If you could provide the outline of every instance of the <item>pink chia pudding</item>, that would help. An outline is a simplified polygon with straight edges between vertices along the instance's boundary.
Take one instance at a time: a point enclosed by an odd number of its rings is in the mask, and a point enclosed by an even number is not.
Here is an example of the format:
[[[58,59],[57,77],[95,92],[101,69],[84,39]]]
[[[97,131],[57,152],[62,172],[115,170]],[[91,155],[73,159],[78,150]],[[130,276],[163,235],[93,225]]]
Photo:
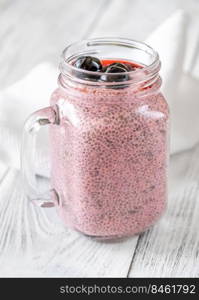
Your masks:
[[[78,86],[65,89],[60,86],[51,96],[51,106],[58,106],[60,117],[59,126],[50,125],[52,172],[51,186],[56,190],[59,200],[58,211],[65,224],[87,235],[97,237],[118,237],[129,236],[143,231],[153,224],[162,214],[165,208],[167,196],[168,127],[168,106],[163,96],[159,91],[160,79],[146,88],[131,85],[119,89],[91,86]],[[137,69],[142,67],[136,64]],[[102,63],[107,64],[108,60]]]

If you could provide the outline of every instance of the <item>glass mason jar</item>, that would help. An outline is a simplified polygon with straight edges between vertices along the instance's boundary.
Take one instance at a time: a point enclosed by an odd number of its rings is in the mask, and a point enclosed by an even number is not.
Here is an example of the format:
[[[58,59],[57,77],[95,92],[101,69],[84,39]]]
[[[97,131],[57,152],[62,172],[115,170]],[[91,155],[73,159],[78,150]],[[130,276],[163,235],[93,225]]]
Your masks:
[[[111,239],[129,236],[142,232],[159,219],[165,209],[167,194],[168,140],[168,123],[169,117],[168,106],[160,91],[161,81],[159,74],[160,66],[159,56],[153,49],[144,43],[122,38],[101,38],[81,41],[68,46],[63,52],[58,81],[58,88],[54,91],[50,100],[50,106],[33,113],[26,122],[24,131],[22,157],[22,169],[28,197],[44,207],[56,205],[58,213],[65,224],[89,236],[101,239]],[[49,125],[50,147],[49,145],[51,170],[50,174],[50,192],[38,191],[37,177],[34,171],[35,157],[35,142],[36,132],[45,125]],[[108,73],[104,81],[101,73],[88,71],[76,68],[73,63],[77,58],[84,55],[95,56],[101,60],[133,62],[140,67],[128,72],[125,81],[118,81],[118,73]]]

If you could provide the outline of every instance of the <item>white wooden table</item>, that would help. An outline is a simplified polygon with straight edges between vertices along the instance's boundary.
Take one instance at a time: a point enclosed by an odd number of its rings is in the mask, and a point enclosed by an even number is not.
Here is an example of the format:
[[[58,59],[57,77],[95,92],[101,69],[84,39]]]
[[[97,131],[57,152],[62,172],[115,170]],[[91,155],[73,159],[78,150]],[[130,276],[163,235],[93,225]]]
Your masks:
[[[17,171],[1,163],[0,168],[0,227],[5,229],[0,237],[0,263],[8,264],[8,271],[0,274],[12,276],[9,265],[13,268],[13,274],[16,274],[18,256],[14,253],[22,253],[20,247],[34,257],[35,264],[39,264],[39,271],[35,273],[31,270],[24,272],[19,270],[17,274],[32,276],[60,276],[71,277],[75,276],[84,277],[181,277],[199,277],[199,239],[198,228],[199,212],[198,191],[199,151],[197,147],[194,149],[171,157],[169,202],[167,211],[163,218],[152,228],[139,236],[136,236],[122,242],[110,243],[101,243],[94,241],[68,229],[62,230],[58,233],[59,246],[53,244],[55,229],[47,219],[40,220],[40,245],[37,244],[37,240],[30,228],[30,222],[34,222],[38,211],[31,208],[19,194],[21,190],[19,176]],[[150,32],[173,12],[176,8],[199,9],[199,1],[195,0],[151,0],[56,0],[14,1],[0,0],[0,88],[4,88],[22,77],[36,65],[44,61],[49,61],[57,67],[61,52],[67,44],[73,41],[88,37],[111,36],[122,36],[140,40],[144,40]],[[49,248],[48,255],[43,254],[42,237]],[[14,240],[18,241],[18,249],[10,246]],[[6,252],[10,252],[13,259],[6,261]],[[183,192],[178,192],[179,185],[184,185]],[[44,229],[45,225],[52,234],[46,234]],[[5,219],[6,211],[10,210],[9,218]],[[63,264],[58,261],[57,256],[62,258]],[[14,223],[21,219],[17,228]],[[1,205],[4,201],[8,201],[6,205]],[[40,256],[40,264],[36,258]]]

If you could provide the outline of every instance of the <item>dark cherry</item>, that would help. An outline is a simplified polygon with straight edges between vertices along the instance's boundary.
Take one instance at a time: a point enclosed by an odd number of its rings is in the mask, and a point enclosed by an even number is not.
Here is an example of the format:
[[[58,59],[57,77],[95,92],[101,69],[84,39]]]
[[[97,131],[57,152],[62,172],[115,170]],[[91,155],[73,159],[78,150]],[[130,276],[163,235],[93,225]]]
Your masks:
[[[81,69],[94,72],[98,72],[102,70],[102,65],[99,59],[95,57],[89,56],[81,56],[83,57],[79,57],[74,64],[74,66],[80,69]]]
[[[129,64],[117,63],[112,63],[104,68],[103,71],[105,73],[101,76],[101,80],[103,81],[110,82],[119,82],[128,81],[130,78],[128,74],[126,74],[127,72],[136,70],[135,69],[135,68]],[[126,85],[114,85],[114,88],[118,89],[119,88],[124,88],[128,86]],[[112,75],[108,73],[116,73]],[[114,75],[117,74],[118,72],[118,75]]]
[[[105,70],[106,73],[114,73],[127,72],[135,70],[135,68],[129,64],[119,63],[113,63],[109,65],[108,65]]]
[[[100,73],[102,70],[102,65],[99,59],[95,57],[89,56],[81,56],[83,57],[79,57],[75,62],[74,65],[76,68],[88,71],[94,72],[98,72]],[[81,72],[75,72],[75,75],[80,78],[84,80],[96,81],[100,80],[100,78],[101,74],[97,75],[99,74],[89,74]]]

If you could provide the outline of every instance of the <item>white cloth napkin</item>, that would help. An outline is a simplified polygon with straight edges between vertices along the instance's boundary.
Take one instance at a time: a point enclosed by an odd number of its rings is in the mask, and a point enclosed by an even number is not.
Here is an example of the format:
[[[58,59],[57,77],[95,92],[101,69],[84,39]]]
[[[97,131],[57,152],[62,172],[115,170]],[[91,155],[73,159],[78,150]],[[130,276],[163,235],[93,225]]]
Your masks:
[[[149,37],[146,42],[153,47],[159,52],[162,63],[161,73],[163,81],[163,91],[169,104],[171,112],[171,153],[173,153],[193,147],[199,140],[199,120],[198,116],[199,104],[198,98],[199,82],[193,72],[194,70],[192,65],[187,65],[186,61],[192,61],[190,55],[196,59],[197,49],[197,38],[193,39],[187,48],[188,40],[187,29],[189,25],[188,19],[184,12],[179,10],[155,30]],[[30,113],[36,110],[49,105],[50,94],[56,87],[58,71],[48,63],[44,63],[34,68],[26,77],[3,91],[0,92],[0,159],[12,166],[19,168],[19,152],[23,123]]]
[[[195,30],[195,27],[199,29],[199,22],[197,25],[191,20],[188,17],[181,9],[173,15],[150,35],[146,42],[156,49],[159,53],[162,64],[161,74],[163,81],[163,85],[162,90],[169,104],[171,115],[171,154],[193,147],[199,140],[199,120],[198,116],[199,106],[198,96],[199,90],[199,30]]]
[[[34,68],[27,76],[13,85],[0,92],[0,160],[1,160],[8,165],[16,168],[20,168],[20,148],[23,126],[24,122],[31,113],[38,109],[45,107],[49,105],[49,99],[52,92],[56,87],[58,71],[49,63],[44,63]]]

